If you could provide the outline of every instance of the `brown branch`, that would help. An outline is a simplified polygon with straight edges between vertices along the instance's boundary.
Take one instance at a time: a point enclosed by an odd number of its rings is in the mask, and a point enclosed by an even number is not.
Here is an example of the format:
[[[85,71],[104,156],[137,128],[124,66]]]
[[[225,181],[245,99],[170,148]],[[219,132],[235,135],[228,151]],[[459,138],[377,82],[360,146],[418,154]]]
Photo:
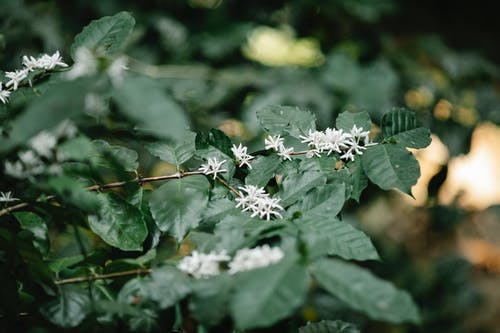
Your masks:
[[[135,269],[137,270],[132,270],[112,273],[99,275],[95,275],[79,277],[57,280],[53,282],[57,285],[77,283],[86,282],[105,279],[110,279],[128,276],[135,275],[143,275],[150,274],[152,270],[150,269]]]
[[[229,184],[223,179],[219,177],[217,177],[217,180],[221,183],[237,196],[240,197],[242,197],[242,194],[232,186]]]

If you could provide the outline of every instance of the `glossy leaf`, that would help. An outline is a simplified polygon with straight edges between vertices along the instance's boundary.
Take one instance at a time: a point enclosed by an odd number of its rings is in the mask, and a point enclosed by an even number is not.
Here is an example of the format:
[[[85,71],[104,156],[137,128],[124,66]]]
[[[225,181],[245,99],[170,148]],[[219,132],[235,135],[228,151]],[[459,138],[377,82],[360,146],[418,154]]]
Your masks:
[[[337,260],[331,259],[320,259],[312,265],[311,269],[313,275],[321,286],[344,302],[353,309],[363,312],[373,319],[387,321],[395,323],[408,322],[418,323],[420,320],[418,309],[407,292],[397,289],[391,284],[378,278],[363,268]]]
[[[306,193],[302,201],[301,210],[303,214],[312,219],[324,217],[335,217],[340,211],[345,201],[345,183],[339,183],[337,184],[332,184],[314,187],[313,189]]]
[[[201,216],[204,211],[208,201],[208,194],[209,184],[205,176],[193,176],[176,180],[171,180],[153,192],[150,198],[149,205],[154,219],[159,229],[164,232],[167,231],[180,242],[188,232],[193,228],[197,227],[201,220]]]
[[[350,172],[350,181],[351,179],[350,185],[352,186],[352,190],[350,196],[359,203],[359,201],[361,194],[368,184],[368,178],[363,170],[362,163],[360,158],[356,158],[356,159],[348,164],[348,168]]]
[[[283,181],[282,186],[282,191],[278,193],[278,194],[282,200],[280,203],[284,206],[287,206],[292,204],[303,197],[307,191],[317,186],[325,185],[326,181],[326,177],[322,173],[318,172],[305,172],[303,173],[291,173],[287,175]]]
[[[120,86],[115,89],[113,96],[114,100],[118,105],[121,112],[130,119],[136,122],[138,129],[147,133],[152,134],[161,138],[168,138],[175,139],[183,136],[189,125],[187,117],[182,109],[161,87],[158,82],[144,77],[128,77]]]
[[[367,175],[370,180],[381,188],[385,190],[396,188],[407,194],[411,194],[411,187],[415,185],[420,175],[420,170],[419,165],[412,153],[407,150],[402,146],[398,144],[380,144],[367,148],[361,158],[363,170]]]
[[[100,152],[95,162],[99,165],[114,169],[116,167],[115,163],[118,163],[119,167],[126,171],[134,171],[138,169],[138,155],[135,151],[125,147],[115,145],[111,145],[107,142],[103,140],[96,140],[92,142],[94,146],[96,151]]]
[[[264,187],[275,174],[279,167],[281,163],[281,159],[277,154],[273,154],[268,156],[259,156],[251,162],[252,168],[249,173],[245,179],[245,183],[249,185],[253,185],[261,187]]]
[[[426,147],[431,143],[430,130],[421,126],[418,121],[414,112],[403,109],[396,109],[383,115],[381,123],[382,137],[385,139],[394,139],[403,146],[413,148],[422,148]]]
[[[183,140],[175,144],[170,144],[158,142],[154,142],[146,145],[147,150],[152,154],[164,161],[174,165],[178,167],[179,166],[189,160],[193,156],[195,151],[195,147],[194,140],[196,135],[190,131]]]
[[[22,228],[29,231],[34,235],[33,243],[34,247],[38,249],[43,256],[47,256],[49,250],[50,244],[47,225],[46,225],[44,220],[39,216],[33,213],[29,212],[18,212],[13,214],[17,220],[18,220]]]
[[[301,237],[307,246],[308,250],[308,255],[313,258],[321,256],[326,254],[331,255],[335,255],[348,260],[378,260],[379,258],[377,251],[370,240],[365,234],[348,223],[336,219],[333,215],[329,217],[311,217],[308,213],[303,218],[295,222],[301,232]]]
[[[147,235],[147,230],[146,225],[140,210],[115,194],[111,193],[109,194],[99,194],[102,205],[99,215],[89,215],[89,222],[91,229],[107,243],[124,251],[135,251],[142,250],[142,245]]]
[[[58,287],[56,299],[43,306],[40,310],[41,314],[53,323],[61,327],[66,328],[76,327],[83,321],[90,311],[90,304],[88,291],[78,286],[72,285]]]
[[[304,268],[290,261],[283,261],[283,262],[260,269],[239,273],[235,283],[238,287],[231,299],[230,308],[231,314],[237,327],[241,329],[245,329],[269,326],[290,315],[295,311],[304,300],[308,285],[308,277]]]
[[[110,55],[118,53],[122,50],[128,37],[134,28],[135,20],[128,12],[121,12],[113,16],[107,16],[93,21],[82,30],[75,38],[71,48],[71,55],[74,60],[77,51],[81,46],[94,51],[100,55]]]
[[[307,134],[309,130],[316,130],[316,117],[311,112],[303,110],[297,107],[271,105],[257,111],[257,116],[263,128],[272,135],[281,134],[288,134],[297,138],[301,135]]]

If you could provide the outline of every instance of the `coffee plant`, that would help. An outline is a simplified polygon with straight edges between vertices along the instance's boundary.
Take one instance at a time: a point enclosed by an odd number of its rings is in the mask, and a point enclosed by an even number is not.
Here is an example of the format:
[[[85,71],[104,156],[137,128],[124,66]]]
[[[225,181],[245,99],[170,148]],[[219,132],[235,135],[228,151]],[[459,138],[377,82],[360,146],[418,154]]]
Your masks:
[[[233,142],[222,130],[196,131],[187,115],[157,81],[127,68],[130,60],[124,53],[135,23],[133,16],[123,12],[93,21],[74,38],[69,62],[58,53],[23,56],[21,69],[5,71],[1,76],[0,99],[2,103],[0,149],[2,155],[0,229],[1,324],[6,328],[38,326],[53,330],[76,329],[87,331],[238,332],[278,329],[302,332],[359,332],[355,325],[339,319],[304,323],[299,315],[313,293],[331,294],[347,312],[379,321],[419,323],[420,314],[409,294],[370,272],[365,262],[381,260],[369,236],[341,217],[346,201],[357,202],[370,182],[384,190],[396,189],[409,195],[420,174],[418,162],[407,148],[420,149],[430,144],[430,131],[419,124],[414,113],[398,107],[385,113],[376,127],[367,112],[340,112],[334,125],[317,127],[315,114],[295,106],[268,105],[255,112],[263,132],[258,143]],[[161,174],[142,174],[161,160],[166,167]],[[63,249],[54,254],[52,247]]]

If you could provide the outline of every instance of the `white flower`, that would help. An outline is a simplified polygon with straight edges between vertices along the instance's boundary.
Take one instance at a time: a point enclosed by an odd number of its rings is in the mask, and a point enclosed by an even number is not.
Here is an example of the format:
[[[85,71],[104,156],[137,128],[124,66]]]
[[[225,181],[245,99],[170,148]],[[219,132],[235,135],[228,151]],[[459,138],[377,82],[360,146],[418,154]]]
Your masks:
[[[36,69],[41,68],[41,64],[40,64],[39,60],[31,56],[29,57],[25,55],[25,56],[22,57],[22,63],[26,68],[29,71],[33,71]]]
[[[6,88],[12,86],[14,91],[18,89],[18,85],[26,78],[29,71],[28,69],[20,69],[22,70],[17,70],[13,72],[7,72],[6,71],[5,76],[10,79],[6,84]]]
[[[363,131],[363,127],[358,128],[356,125],[353,125],[353,126],[350,132],[350,135],[354,138],[368,137],[369,133],[369,131]]]
[[[30,140],[30,144],[34,151],[38,153],[40,156],[49,157],[52,155],[52,150],[55,146],[57,142],[57,138],[49,132],[43,131],[37,135]]]
[[[222,165],[226,162],[226,160],[218,161],[215,157],[213,158],[209,158],[206,164],[202,164],[199,169],[199,171],[201,171],[206,175],[214,174],[213,175],[213,179],[216,179],[218,173],[227,172],[227,170],[225,169],[221,169]]]
[[[5,192],[0,192],[0,202],[12,202],[17,201],[20,199],[13,197],[12,198],[12,194],[10,190],[9,192],[3,193]]]
[[[205,278],[211,276],[217,275],[220,273],[220,269],[219,264],[230,260],[230,258],[224,250],[218,253],[214,251],[207,254],[201,253],[197,251],[193,251],[190,256],[187,256],[182,259],[177,266],[177,268],[191,275],[196,278]]]
[[[18,153],[19,160],[25,165],[30,167],[33,166],[40,164],[41,162],[40,160],[32,150],[27,150]]]
[[[353,155],[352,149],[348,149],[350,150],[347,150],[344,154],[340,156],[340,158],[345,160],[349,160],[353,161],[354,159],[354,153]]]
[[[347,142],[349,138],[349,133],[344,133],[342,129],[336,130],[338,129],[327,128],[325,131],[325,138],[324,147],[321,148],[325,151],[328,151],[328,155],[334,151],[340,153],[342,149],[347,147]]]
[[[60,55],[59,51],[57,51],[51,56],[45,54],[39,58],[38,57],[37,63],[38,61],[38,68],[46,69],[47,70],[51,70],[55,68],[57,66],[64,67],[68,67],[68,65],[62,61],[62,57]],[[24,62],[24,57],[23,59],[23,64]]]
[[[252,212],[252,217],[258,216],[267,220],[270,220],[271,216],[282,218],[282,216],[279,211],[283,211],[285,209],[278,203],[282,200],[279,198],[270,198],[263,188],[252,185],[247,185],[238,188],[243,192],[246,192],[246,196],[244,193],[241,197],[234,199],[237,203],[236,208],[242,208],[242,211],[248,211]]]
[[[229,274],[234,274],[240,272],[268,266],[276,263],[282,260],[284,256],[284,252],[278,247],[271,247],[266,244],[265,245],[256,247],[251,249],[247,248],[244,248],[237,251],[233,259],[229,264]]]
[[[78,131],[78,130],[74,123],[70,120],[66,119],[61,122],[53,131],[55,136],[58,137],[63,137],[70,138],[75,136]]]
[[[114,85],[116,85],[120,84],[123,80],[125,70],[127,70],[127,58],[122,56],[115,59],[109,66],[106,71],[106,72]]]
[[[275,136],[271,136],[269,135],[265,140],[265,149],[273,149],[277,151],[279,151],[281,146],[283,146],[283,140],[280,136],[280,135]]]
[[[237,162],[238,164],[239,162],[239,167],[241,167],[245,164],[249,169],[253,169],[252,168],[249,162],[253,159],[254,159],[254,157],[248,154],[247,151],[247,147],[242,145],[240,142],[239,146],[233,145],[231,149],[234,155]]]
[[[82,47],[77,50],[75,56],[75,62],[71,69],[66,73],[66,79],[73,80],[80,77],[87,76],[97,73],[97,62],[94,56],[91,51],[86,48]]]
[[[11,92],[7,90],[3,90],[2,88],[2,84],[0,81],[0,102],[1,100],[3,104],[6,104],[8,101],[9,95],[10,97]]]
[[[290,155],[293,151],[294,150],[293,147],[287,148],[284,147],[284,145],[282,145],[279,147],[278,154],[279,156],[286,160],[286,159],[291,160],[291,156]]]
[[[25,177],[25,173],[24,168],[21,162],[19,161],[14,162],[6,161],[5,160],[4,166],[4,170],[6,174],[12,177],[19,178],[23,178]]]

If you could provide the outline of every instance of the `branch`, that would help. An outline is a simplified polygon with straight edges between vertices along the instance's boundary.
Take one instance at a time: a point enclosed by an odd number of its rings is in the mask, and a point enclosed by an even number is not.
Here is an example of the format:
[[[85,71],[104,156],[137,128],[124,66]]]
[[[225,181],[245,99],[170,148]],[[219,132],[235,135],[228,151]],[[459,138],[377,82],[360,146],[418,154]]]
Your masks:
[[[99,275],[96,275],[80,277],[64,279],[54,281],[54,284],[59,285],[76,283],[87,282],[104,279],[110,279],[128,276],[135,275],[146,275],[151,273],[153,271],[150,269],[135,269],[137,270],[132,270],[112,273]]]

